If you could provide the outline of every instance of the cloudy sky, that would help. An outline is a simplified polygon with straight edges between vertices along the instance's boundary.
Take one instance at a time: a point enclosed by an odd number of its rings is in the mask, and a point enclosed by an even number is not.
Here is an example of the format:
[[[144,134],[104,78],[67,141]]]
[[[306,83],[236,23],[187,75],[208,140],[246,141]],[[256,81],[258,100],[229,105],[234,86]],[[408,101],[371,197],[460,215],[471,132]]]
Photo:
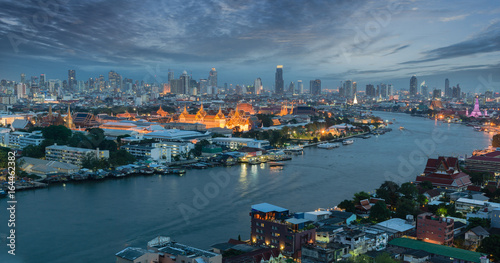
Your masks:
[[[252,84],[255,78],[261,77],[265,86],[272,88],[276,64],[284,65],[285,84],[301,79],[306,83],[312,79],[320,78],[325,88],[335,88],[341,80],[353,79],[363,91],[366,84],[393,83],[397,89],[408,89],[410,76],[416,74],[419,82],[426,81],[431,88],[443,88],[445,77],[449,78],[452,85],[459,83],[462,88],[472,92],[496,89],[500,90],[500,1],[487,0],[465,1],[456,0],[448,1],[340,1],[287,1],[207,0],[137,1],[115,0],[44,0],[40,1],[0,0],[0,79],[20,80],[20,72],[30,76],[45,73],[47,78],[67,79],[67,69],[75,69],[79,81],[115,70],[125,77],[149,81],[166,81],[168,69],[172,69],[177,77],[184,70],[190,71],[195,79],[207,78],[210,68],[216,67],[219,75],[219,83]]]

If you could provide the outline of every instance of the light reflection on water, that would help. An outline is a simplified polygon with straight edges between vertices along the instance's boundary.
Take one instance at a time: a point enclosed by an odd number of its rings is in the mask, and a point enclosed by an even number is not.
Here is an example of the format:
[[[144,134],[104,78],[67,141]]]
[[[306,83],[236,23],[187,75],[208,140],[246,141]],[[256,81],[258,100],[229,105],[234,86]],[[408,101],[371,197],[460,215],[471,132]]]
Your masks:
[[[224,242],[239,235],[244,239],[249,237],[249,211],[252,204],[267,202],[296,211],[311,211],[320,207],[331,207],[359,191],[372,191],[385,180],[384,173],[397,171],[400,157],[407,159],[411,152],[418,148],[416,142],[431,138],[433,131],[441,131],[446,138],[437,142],[435,152],[429,155],[464,155],[489,144],[492,134],[476,132],[471,127],[455,124],[448,124],[402,114],[374,113],[388,120],[395,119],[392,132],[367,139],[356,139],[354,144],[330,150],[307,148],[304,155],[293,156],[293,160],[285,162],[285,167],[271,167],[267,164],[254,165],[244,164],[233,167],[218,167],[205,170],[188,170],[185,176],[143,176],[95,182],[73,183],[17,193],[19,205],[17,212],[20,226],[18,240],[19,254],[27,262],[69,262],[77,257],[96,262],[110,262],[115,260],[114,254],[124,248],[124,244],[145,248],[146,242],[159,235],[168,235],[183,243],[202,248],[206,248],[215,243]],[[179,210],[179,205],[193,206],[196,191],[203,192],[205,186],[215,182],[212,175],[223,175],[229,178],[227,185],[219,187],[219,192],[214,198],[207,198],[208,203],[195,211],[199,212],[186,222]],[[422,172],[423,166],[416,167],[408,180]],[[7,222],[6,213],[0,213],[0,222]],[[6,224],[0,224],[0,233],[7,233]],[[4,212],[7,204],[1,199],[0,208]],[[53,245],[53,240],[58,240],[57,249]],[[0,248],[0,254],[6,254],[4,248]],[[400,125],[406,129],[399,130]]]

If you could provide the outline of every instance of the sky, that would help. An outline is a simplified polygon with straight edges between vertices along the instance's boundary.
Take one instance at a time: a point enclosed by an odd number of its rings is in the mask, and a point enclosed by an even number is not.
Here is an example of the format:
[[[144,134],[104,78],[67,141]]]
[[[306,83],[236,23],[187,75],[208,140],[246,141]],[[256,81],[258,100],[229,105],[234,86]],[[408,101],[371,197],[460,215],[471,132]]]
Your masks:
[[[424,79],[430,88],[444,88],[444,79],[448,77],[452,86],[459,83],[463,91],[474,93],[489,90],[500,91],[500,1],[488,0],[464,1],[459,0],[447,1],[406,0],[402,1],[332,0],[324,1],[306,0],[302,1],[188,0],[154,1],[102,0],[56,0],[38,1],[0,0],[0,79],[19,81],[21,72],[28,77],[45,73],[48,79],[67,79],[67,69],[75,69],[78,80],[105,75],[112,69],[125,77],[138,80],[166,82],[168,69],[173,70],[176,78],[185,70],[196,79],[207,78],[211,67],[217,68],[220,87],[226,82],[232,84],[252,84],[255,78],[260,77],[265,87],[273,89],[276,65],[283,65],[285,85],[302,79],[306,90],[310,79],[321,79],[323,88],[334,89],[344,80],[351,79],[358,83],[358,90],[363,90],[366,84],[392,83],[396,89],[408,89],[410,77],[416,75],[420,84]]]

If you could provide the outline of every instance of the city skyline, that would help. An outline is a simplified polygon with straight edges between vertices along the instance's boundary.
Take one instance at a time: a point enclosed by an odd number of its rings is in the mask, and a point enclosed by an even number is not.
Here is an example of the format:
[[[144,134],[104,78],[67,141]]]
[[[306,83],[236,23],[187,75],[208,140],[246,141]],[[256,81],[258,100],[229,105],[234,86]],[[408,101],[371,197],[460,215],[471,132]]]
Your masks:
[[[155,76],[166,82],[169,69],[173,69],[177,78],[184,70],[192,72],[194,80],[206,79],[212,67],[219,72],[218,83],[251,84],[260,77],[264,86],[273,91],[276,65],[283,65],[283,83],[321,79],[325,89],[335,89],[342,80],[353,79],[361,88],[367,84],[392,83],[396,89],[409,89],[409,78],[415,74],[421,83],[424,79],[431,90],[435,88],[444,89],[444,79],[449,78],[451,87],[459,84],[465,92],[485,92],[488,87],[478,90],[484,79],[491,79],[494,84],[488,89],[499,88],[495,73],[499,72],[500,44],[500,21],[496,18],[500,12],[500,3],[485,1],[471,3],[443,1],[436,3],[429,1],[416,2],[406,1],[376,3],[367,1],[353,3],[341,1],[316,3],[298,2],[283,4],[266,1],[247,3],[219,1],[210,2],[188,2],[165,4],[104,1],[98,2],[74,3],[44,7],[37,4],[3,1],[1,5],[0,31],[1,61],[0,78],[19,81],[21,72],[29,77],[46,74],[48,79],[66,79],[68,69],[76,69],[76,80],[84,80],[104,74],[112,70],[125,77],[152,82]],[[170,6],[179,6],[174,11]],[[189,13],[199,14],[193,17]]]

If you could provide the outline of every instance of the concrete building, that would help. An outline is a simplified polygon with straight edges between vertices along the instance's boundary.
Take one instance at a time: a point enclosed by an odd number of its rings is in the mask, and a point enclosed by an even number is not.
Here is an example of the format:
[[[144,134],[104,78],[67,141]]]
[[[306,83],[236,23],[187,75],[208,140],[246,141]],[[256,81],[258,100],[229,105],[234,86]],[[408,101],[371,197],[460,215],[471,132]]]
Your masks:
[[[251,218],[251,236],[250,240],[252,245],[264,245],[281,249],[284,255],[291,256],[295,258],[299,258],[301,247],[306,244],[314,242],[316,234],[314,225],[310,224],[313,222],[303,218],[296,218],[286,209],[266,203],[260,203],[262,204],[252,205],[252,209],[250,214]]]
[[[220,254],[186,245],[180,243],[174,242],[168,237],[160,236],[148,242],[148,251],[153,251],[159,254],[159,258],[158,263],[222,263],[222,255]]]
[[[28,146],[36,146],[41,144],[44,139],[42,135],[41,136],[41,131],[35,131],[31,133],[18,131],[15,131],[8,134],[8,146],[14,149],[22,149]]]
[[[449,218],[440,217],[429,213],[424,213],[417,216],[417,226],[416,230],[418,239],[428,242],[439,244],[449,245],[452,244],[454,235],[454,220]]]
[[[136,158],[148,160],[153,160],[157,161],[161,159],[165,160],[166,162],[170,162],[171,160],[171,155],[161,155],[161,149],[156,147],[141,145],[124,145],[120,147],[120,148],[125,150],[136,157]]]
[[[213,138],[212,140],[215,144],[228,147],[231,149],[237,149],[245,146],[255,148],[263,148],[269,146],[270,144],[268,140],[258,140],[246,138],[224,138],[221,137],[217,138]]]
[[[94,155],[97,159],[105,158],[109,158],[109,150],[103,150],[95,149],[97,150],[83,148],[71,147],[64,145],[60,145],[54,144],[54,145],[46,147],[45,151],[46,159],[47,160],[57,161],[66,163],[70,163],[75,165],[80,166],[83,159],[89,154]]]
[[[195,144],[189,142],[167,141],[159,141],[161,142],[151,144],[153,147],[161,149],[160,150],[160,156],[166,155],[170,155],[172,157],[179,156],[177,155],[182,156],[188,154],[190,151],[194,149]]]
[[[18,160],[18,168],[23,171],[29,174],[34,174],[38,176],[42,177],[42,179],[54,174],[62,173],[68,175],[78,172],[80,169],[78,166],[67,163],[59,162],[55,161],[51,161],[28,157],[23,157]]]
[[[142,263],[159,262],[159,257],[161,256],[157,253],[145,249],[134,247],[128,247],[114,255],[116,256],[116,263]]]

